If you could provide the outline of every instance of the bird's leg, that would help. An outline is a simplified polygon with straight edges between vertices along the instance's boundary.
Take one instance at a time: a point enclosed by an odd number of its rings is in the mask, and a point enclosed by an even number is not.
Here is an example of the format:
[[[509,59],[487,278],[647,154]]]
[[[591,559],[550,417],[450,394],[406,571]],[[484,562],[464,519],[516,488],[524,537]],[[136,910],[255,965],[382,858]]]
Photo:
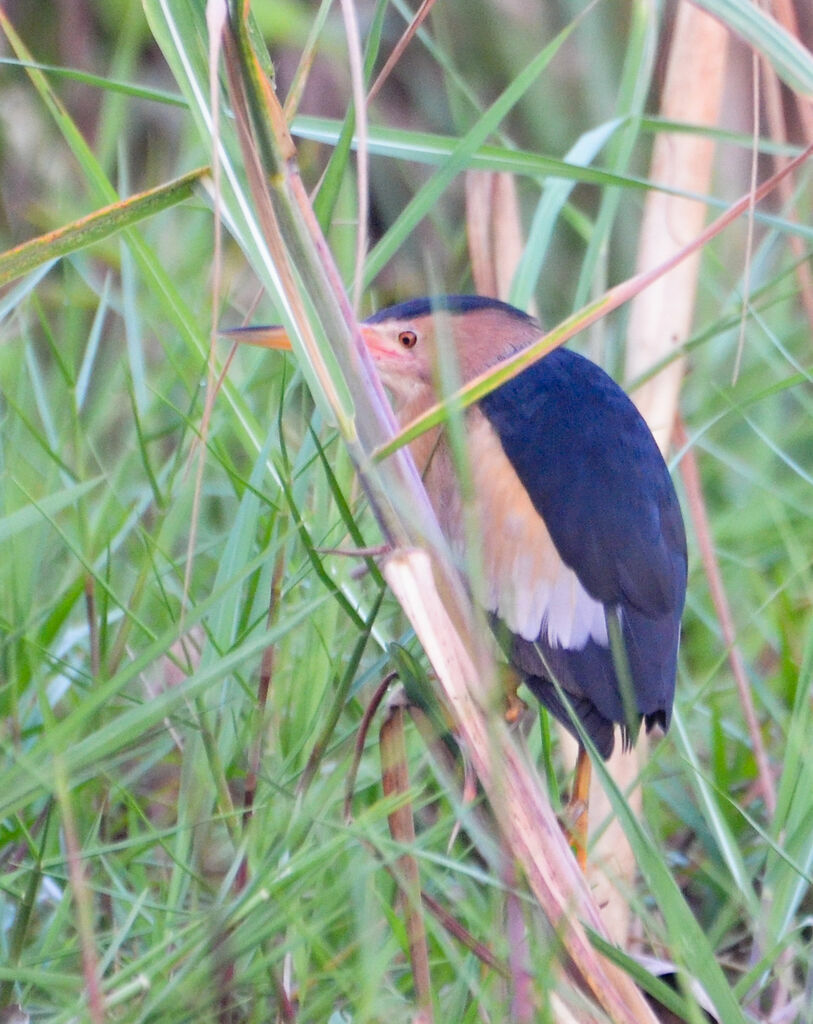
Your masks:
[[[508,665],[500,664],[497,669],[504,698],[503,716],[507,724],[514,725],[522,716],[527,709],[525,702],[519,697],[517,692],[521,681],[515,670]]]
[[[586,871],[588,832],[588,810],[591,775],[591,761],[585,748],[580,743],[574,776],[573,789],[568,803],[566,819],[568,823],[571,845],[582,871]]]

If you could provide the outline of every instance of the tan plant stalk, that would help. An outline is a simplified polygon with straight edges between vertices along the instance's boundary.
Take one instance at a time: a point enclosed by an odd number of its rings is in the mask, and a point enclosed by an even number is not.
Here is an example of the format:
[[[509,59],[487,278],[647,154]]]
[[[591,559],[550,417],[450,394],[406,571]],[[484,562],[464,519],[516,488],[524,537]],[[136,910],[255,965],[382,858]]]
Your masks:
[[[478,665],[471,654],[478,648],[461,633],[437,587],[433,564],[425,550],[403,550],[390,557],[384,568],[385,577],[409,618],[443,687],[457,726],[505,838],[575,968],[579,978],[613,1021],[655,1022],[655,1017],[631,979],[606,961],[597,960],[582,923],[605,935],[602,918],[534,771],[513,740],[501,716],[496,714],[482,664]]]
[[[726,66],[728,32],[719,22],[686,0],[682,0],[678,9],[660,113],[666,120],[712,126],[717,123]],[[646,373],[652,366],[682,347],[691,330],[701,252],[696,252],[640,294],[632,303],[626,353],[626,376],[631,379]],[[707,208],[701,202],[652,190],[647,196],[639,243],[638,270],[646,270],[663,262],[703,229]],[[699,134],[661,134],[655,140],[649,177],[659,184],[706,194],[710,187],[715,147],[712,139]],[[672,433],[685,363],[680,358],[640,388],[632,396],[655,434],[662,451],[667,451]]]
[[[678,10],[672,50],[662,99],[661,114],[666,120],[713,126],[717,122],[724,84],[728,38],[727,29],[709,15],[683,0]],[[689,335],[693,321],[700,255],[699,251],[659,280],[633,302],[628,339],[626,373],[631,378],[644,374],[655,364],[682,347]],[[698,201],[653,192],[648,195],[639,248],[639,271],[657,265],[672,255],[703,228],[707,208]],[[664,133],[656,139],[650,174],[653,181],[695,193],[709,193],[715,149],[713,139],[691,134],[671,135]],[[685,362],[681,357],[636,391],[633,397],[650,425],[663,451],[667,449],[673,432]],[[768,812],[775,806],[774,786],[745,675],[736,669],[741,661],[734,650],[735,676],[746,715]]]
[[[468,247],[476,293],[508,301],[512,280],[523,252],[523,236],[514,176],[506,172],[469,171],[466,175],[466,221]]]
[[[724,80],[728,32],[722,25],[686,1],[678,8],[659,113],[666,119],[704,125],[716,125]],[[632,302],[626,350],[626,374],[629,379],[641,375],[684,343],[691,327],[700,255],[698,251],[639,294]],[[631,887],[637,869],[631,849],[599,782],[595,778],[591,791],[592,824],[601,834],[594,847],[591,879],[596,884],[598,901],[607,904],[605,915],[609,932],[616,940],[625,944],[630,930],[630,905],[623,892]],[[652,190],[647,196],[639,241],[638,272],[644,272],[664,262],[702,231],[706,212],[704,204]],[[649,178],[656,183],[706,194],[710,185],[715,144],[699,135],[663,133],[655,141]],[[663,451],[668,450],[684,371],[684,360],[677,360],[632,395]],[[641,814],[641,790],[637,782],[648,751],[648,739],[643,734],[636,748],[626,753],[618,745],[608,766],[636,814]]]
[[[400,797],[402,802],[388,814],[389,829],[394,840],[409,848],[414,845],[416,837],[412,807],[409,801],[410,784],[405,733],[406,697],[400,690],[390,701],[379,735],[379,745],[383,792],[386,797]],[[417,858],[408,848],[393,865],[393,869],[403,900],[403,907],[413,979],[418,1006],[428,1022],[434,1020],[428,946],[421,897],[421,883]]]

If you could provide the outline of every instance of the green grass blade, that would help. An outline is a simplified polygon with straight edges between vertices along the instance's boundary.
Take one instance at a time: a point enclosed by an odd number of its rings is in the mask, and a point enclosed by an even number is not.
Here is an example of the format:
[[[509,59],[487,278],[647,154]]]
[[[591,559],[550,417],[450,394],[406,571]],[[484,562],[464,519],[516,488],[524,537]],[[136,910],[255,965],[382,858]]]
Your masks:
[[[792,36],[767,13],[757,5],[739,2],[739,0],[698,0],[699,5],[717,17],[759,52],[766,57],[780,78],[792,89],[811,98],[813,94],[813,56],[798,39]]]

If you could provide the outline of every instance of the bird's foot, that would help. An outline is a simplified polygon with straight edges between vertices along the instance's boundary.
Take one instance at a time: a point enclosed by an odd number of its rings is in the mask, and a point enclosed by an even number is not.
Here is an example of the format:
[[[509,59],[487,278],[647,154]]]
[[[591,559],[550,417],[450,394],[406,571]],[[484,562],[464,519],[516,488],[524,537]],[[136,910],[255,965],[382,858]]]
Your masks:
[[[572,793],[564,813],[565,831],[574,854],[582,871],[586,873],[589,817],[588,811],[591,774],[591,762],[585,749],[580,745],[574,777]]]
[[[527,709],[527,705],[518,695],[518,687],[521,681],[514,670],[509,665],[500,665],[498,669],[500,680],[500,684],[503,694],[503,714],[505,722],[510,725],[516,724]]]
[[[527,709],[527,705],[515,692],[506,694],[504,714],[504,719],[508,725],[514,725],[522,716]]]
[[[587,854],[588,805],[586,801],[571,799],[563,809],[559,816],[559,820],[562,831],[582,871],[586,872]]]

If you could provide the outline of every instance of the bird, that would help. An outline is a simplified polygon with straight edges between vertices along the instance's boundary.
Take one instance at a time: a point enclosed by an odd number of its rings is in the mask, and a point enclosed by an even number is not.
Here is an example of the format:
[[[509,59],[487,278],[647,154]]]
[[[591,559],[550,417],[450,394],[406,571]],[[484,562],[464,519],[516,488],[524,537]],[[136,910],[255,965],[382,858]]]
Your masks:
[[[577,352],[561,347],[551,351],[468,407],[464,413],[471,493],[478,528],[484,610],[509,663],[533,695],[580,742],[570,806],[581,820],[571,833],[579,862],[585,867],[590,763],[576,720],[604,760],[612,754],[618,730],[625,749],[633,744],[641,728],[668,730],[674,699],[681,620],[687,586],[687,543],[681,509],[669,470],[648,426],[629,396],[600,366]],[[451,346],[457,374],[463,384],[540,339],[540,322],[507,303],[480,295],[441,295],[414,299],[377,311],[360,325],[361,335],[391,399],[397,420],[404,426],[436,403],[440,347]],[[446,428],[441,423],[409,444],[426,490],[454,556],[466,566],[466,531],[462,493]],[[273,347],[291,347],[283,328],[249,328],[244,339]]]

